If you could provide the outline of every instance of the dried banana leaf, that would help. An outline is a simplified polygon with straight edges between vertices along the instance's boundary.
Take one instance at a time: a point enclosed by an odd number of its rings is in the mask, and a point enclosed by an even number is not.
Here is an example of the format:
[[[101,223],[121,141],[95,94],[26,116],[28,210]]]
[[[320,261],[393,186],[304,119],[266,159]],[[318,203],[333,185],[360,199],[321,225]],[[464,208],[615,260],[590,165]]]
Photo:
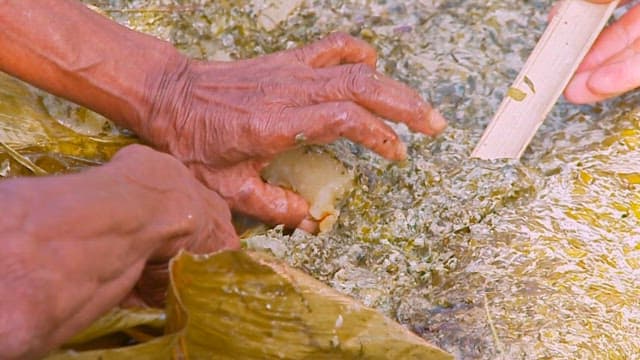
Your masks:
[[[68,347],[79,344],[87,343],[107,335],[129,330],[143,325],[161,329],[165,326],[165,312],[159,309],[125,309],[115,308],[107,314],[91,325],[91,326],[75,336],[65,344]]]
[[[46,175],[47,172],[34,163],[29,159],[25,157],[8,145],[0,141],[0,147],[4,149],[10,157],[21,165],[29,170],[36,175]]]
[[[51,138],[45,129],[44,123],[49,124],[51,119],[43,107],[39,105],[36,96],[30,91],[28,87],[19,81],[4,74],[0,73],[0,142],[4,143],[12,148],[17,150],[29,147],[46,147],[52,143]]]
[[[171,262],[171,285],[167,309],[167,329],[170,335],[133,347],[83,353],[70,351],[53,355],[49,359],[114,359],[179,358],[190,359],[211,358],[214,354],[217,359],[451,359],[450,355],[424,341],[395,322],[341,294],[303,273],[288,267],[263,254],[243,252],[223,252],[208,256],[196,256],[183,252]]]
[[[118,149],[135,141],[133,137],[124,134],[113,126],[108,120],[86,109],[57,98],[33,88],[20,81],[0,72],[0,144],[0,163],[10,159],[10,165],[4,176],[37,175],[72,171],[85,166],[98,164],[108,160]]]

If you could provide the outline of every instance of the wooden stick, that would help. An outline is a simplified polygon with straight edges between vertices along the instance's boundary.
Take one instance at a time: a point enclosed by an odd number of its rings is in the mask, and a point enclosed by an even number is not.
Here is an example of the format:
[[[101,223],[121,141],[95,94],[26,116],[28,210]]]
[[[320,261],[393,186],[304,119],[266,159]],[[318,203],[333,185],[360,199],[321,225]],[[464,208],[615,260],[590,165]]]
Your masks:
[[[507,93],[495,116],[487,128],[472,154],[473,157],[485,159],[519,158],[523,153],[547,115],[557,101],[583,59],[619,3],[619,0],[606,4],[595,4],[582,0],[566,0],[561,6],[558,12],[549,25],[527,61],[523,69]]]

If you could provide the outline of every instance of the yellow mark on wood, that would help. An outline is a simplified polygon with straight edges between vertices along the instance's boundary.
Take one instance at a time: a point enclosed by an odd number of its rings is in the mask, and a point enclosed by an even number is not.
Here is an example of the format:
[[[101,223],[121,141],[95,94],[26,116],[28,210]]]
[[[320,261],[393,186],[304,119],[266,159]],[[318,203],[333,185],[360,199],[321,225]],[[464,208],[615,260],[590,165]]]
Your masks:
[[[507,92],[507,96],[516,101],[520,102],[524,100],[527,96],[527,94],[523,91],[519,89],[514,87],[510,87]]]

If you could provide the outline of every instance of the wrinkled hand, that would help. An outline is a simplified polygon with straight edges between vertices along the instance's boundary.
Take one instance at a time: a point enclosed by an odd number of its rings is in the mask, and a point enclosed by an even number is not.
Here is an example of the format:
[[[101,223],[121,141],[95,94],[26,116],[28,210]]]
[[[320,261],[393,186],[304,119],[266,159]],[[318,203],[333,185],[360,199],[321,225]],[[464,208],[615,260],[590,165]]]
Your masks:
[[[363,145],[391,160],[400,160],[406,158],[406,147],[382,118],[404,123],[412,130],[434,136],[446,127],[446,121],[410,88],[375,71],[376,51],[364,42],[343,34],[333,34],[325,39],[305,47],[248,60],[224,63],[218,62],[190,62],[168,75],[176,78],[162,82],[167,86],[158,92],[156,107],[151,113],[152,126],[143,137],[162,149],[170,152],[187,164],[209,187],[221,194],[235,211],[256,217],[269,223],[281,223],[291,227],[306,226],[300,223],[307,217],[308,205],[301,197],[289,191],[265,184],[258,174],[274,156],[302,144],[326,144],[343,137]]]
[[[230,211],[226,203],[219,195],[203,186],[180,161],[169,155],[155,151],[147,147],[136,145],[131,145],[119,151],[108,165],[115,171],[114,177],[124,177],[132,186],[145,188],[153,193],[154,200],[162,205],[157,216],[163,219],[162,223],[186,229],[177,233],[172,239],[160,239],[161,242],[150,257],[138,283],[126,302],[129,305],[141,305],[140,300],[145,304],[159,306],[163,304],[168,280],[168,261],[182,249],[198,254],[210,253],[223,249],[239,249],[239,241],[232,224]],[[141,199],[130,199],[135,202]],[[185,220],[188,224],[182,224]]]
[[[567,87],[564,94],[568,101],[579,104],[595,102],[610,98],[640,87],[640,5],[633,8],[614,24],[605,29],[583,61],[573,78]],[[612,0],[589,0],[595,3],[608,3]],[[629,2],[624,0],[622,4]]]

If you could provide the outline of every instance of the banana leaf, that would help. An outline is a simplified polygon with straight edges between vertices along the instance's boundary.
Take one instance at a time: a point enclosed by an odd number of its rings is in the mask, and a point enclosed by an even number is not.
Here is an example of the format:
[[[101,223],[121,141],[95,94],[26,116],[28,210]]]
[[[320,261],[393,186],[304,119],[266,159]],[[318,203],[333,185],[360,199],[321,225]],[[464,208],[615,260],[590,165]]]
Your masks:
[[[198,256],[183,252],[170,262],[171,282],[167,307],[167,335],[139,345],[115,349],[80,352],[69,350],[52,354],[47,360],[78,359],[153,359],[166,358],[195,359],[206,358],[229,359],[452,359],[452,357],[378,312],[362,305],[301,272],[291,268],[262,253],[244,252],[222,252],[207,256]]]
[[[135,141],[134,137],[118,129],[106,119],[90,111],[35,89],[16,79],[0,72],[0,163],[8,164],[3,172],[3,176],[43,175],[47,173],[56,173],[73,171],[91,165],[99,164],[108,160],[118,149]]]
[[[159,309],[145,308],[147,309],[127,309],[115,308],[91,325],[90,327],[75,335],[71,340],[67,341],[66,346],[70,347],[87,343],[108,335],[120,332],[126,332],[140,326],[147,326],[159,329],[164,328],[166,319],[165,312]]]

